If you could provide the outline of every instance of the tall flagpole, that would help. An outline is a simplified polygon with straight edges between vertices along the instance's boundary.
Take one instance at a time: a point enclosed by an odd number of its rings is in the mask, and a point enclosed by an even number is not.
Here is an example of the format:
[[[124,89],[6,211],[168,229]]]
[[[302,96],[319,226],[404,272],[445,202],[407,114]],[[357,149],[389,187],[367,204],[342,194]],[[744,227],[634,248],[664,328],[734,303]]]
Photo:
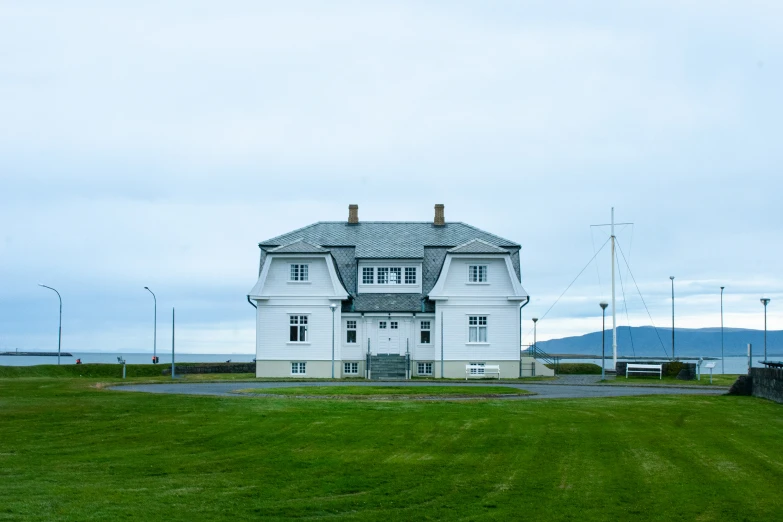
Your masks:
[[[611,208],[611,251],[612,297],[612,318],[613,340],[612,347],[613,345],[613,364],[616,369],[617,363],[617,334],[616,327],[615,284],[615,242],[614,219],[614,207]]]

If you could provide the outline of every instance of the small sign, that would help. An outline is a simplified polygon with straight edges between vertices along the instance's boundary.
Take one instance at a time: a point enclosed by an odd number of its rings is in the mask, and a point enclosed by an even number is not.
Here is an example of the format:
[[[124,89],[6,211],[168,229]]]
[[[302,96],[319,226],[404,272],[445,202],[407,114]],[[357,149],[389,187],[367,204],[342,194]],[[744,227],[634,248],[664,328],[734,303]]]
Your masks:
[[[710,363],[708,363],[704,366],[708,369],[714,369],[716,365],[715,361]]]

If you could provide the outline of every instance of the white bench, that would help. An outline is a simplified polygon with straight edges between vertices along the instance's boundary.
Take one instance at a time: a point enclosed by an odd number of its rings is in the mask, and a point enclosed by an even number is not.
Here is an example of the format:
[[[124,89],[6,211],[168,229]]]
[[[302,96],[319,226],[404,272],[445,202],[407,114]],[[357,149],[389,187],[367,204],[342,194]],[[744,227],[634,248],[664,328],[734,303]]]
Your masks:
[[[470,377],[475,377],[482,378],[489,374],[490,375],[497,375],[498,380],[500,377],[500,370],[499,365],[484,365],[466,364],[466,381]]]
[[[659,373],[659,379],[662,379],[662,365],[648,364],[634,364],[630,363],[626,365],[626,377],[627,379],[630,373]]]

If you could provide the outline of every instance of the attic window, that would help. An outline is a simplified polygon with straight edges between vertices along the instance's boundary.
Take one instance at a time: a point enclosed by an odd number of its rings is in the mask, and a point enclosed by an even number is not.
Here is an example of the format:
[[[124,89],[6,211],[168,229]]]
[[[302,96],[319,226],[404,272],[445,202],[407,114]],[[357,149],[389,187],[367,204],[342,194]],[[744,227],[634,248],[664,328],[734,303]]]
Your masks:
[[[471,283],[483,283],[487,282],[487,265],[469,265],[468,276],[468,281]]]
[[[309,273],[309,268],[307,264],[290,264],[290,281],[297,282],[301,282],[308,281]]]

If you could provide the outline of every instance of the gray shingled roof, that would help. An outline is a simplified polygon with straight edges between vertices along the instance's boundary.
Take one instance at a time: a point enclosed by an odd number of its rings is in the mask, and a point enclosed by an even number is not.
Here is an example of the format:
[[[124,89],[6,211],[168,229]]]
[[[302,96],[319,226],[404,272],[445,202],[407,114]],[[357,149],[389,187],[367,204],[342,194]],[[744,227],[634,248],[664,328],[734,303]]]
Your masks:
[[[321,254],[330,252],[328,250],[302,240],[299,240],[268,250],[268,253],[321,253]]]
[[[344,222],[319,222],[259,243],[262,261],[266,254],[274,252],[298,253],[300,249],[314,248],[319,250],[302,250],[301,253],[321,253],[330,252],[335,261],[338,274],[351,298],[343,303],[343,311],[370,312],[420,312],[423,298],[426,311],[434,311],[434,303],[426,299],[438,279],[447,251],[458,253],[493,253],[510,252],[517,276],[521,278],[519,267],[519,244],[494,235],[472,226],[458,222],[435,226],[430,222],[361,222],[355,225]],[[357,294],[358,259],[416,259],[422,262],[422,294]]]
[[[508,253],[508,250],[499,247],[479,239],[473,239],[473,240],[448,250],[449,253],[458,254],[467,254],[490,253]]]
[[[319,222],[259,243],[263,248],[288,244],[299,239],[328,248],[334,246],[352,246],[356,248],[356,257],[362,259],[395,258],[423,259],[424,255],[424,247],[447,247],[452,248],[474,239],[480,239],[496,246],[519,248],[518,244],[461,222],[447,223],[443,226],[436,226],[431,222],[361,222],[357,224],[349,224],[345,222]]]
[[[374,293],[372,294],[361,294],[353,298],[353,311],[358,312],[414,312],[421,311],[422,302],[423,295],[417,294],[383,293],[385,294]]]

